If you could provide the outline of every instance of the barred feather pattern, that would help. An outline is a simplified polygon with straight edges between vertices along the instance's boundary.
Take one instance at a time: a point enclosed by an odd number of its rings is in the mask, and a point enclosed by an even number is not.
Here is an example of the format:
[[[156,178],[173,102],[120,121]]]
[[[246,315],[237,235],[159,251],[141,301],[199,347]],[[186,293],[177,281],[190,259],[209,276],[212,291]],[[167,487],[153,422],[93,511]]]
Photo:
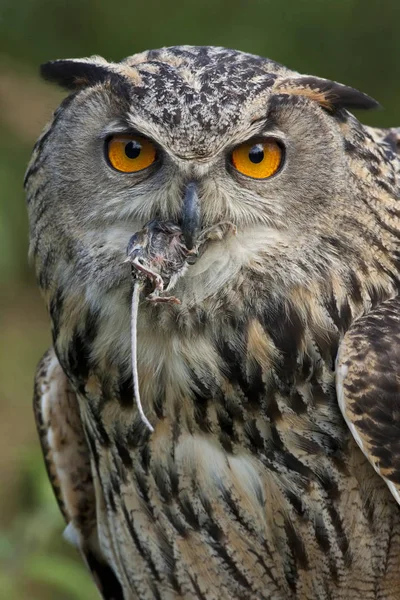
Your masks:
[[[399,513],[397,505],[358,449],[340,415],[335,400],[333,363],[340,334],[331,319],[321,320],[326,307],[319,307],[321,323],[313,327],[287,303],[246,320],[231,318],[212,334],[205,326],[188,338],[178,336],[172,343],[185,359],[185,365],[168,363],[169,348],[157,357],[158,374],[139,364],[139,374],[148,415],[156,430],[150,436],[132,404],[133,394],[130,380],[103,368],[100,372],[85,359],[89,354],[81,344],[70,347],[66,367],[72,366],[88,442],[95,465],[94,476],[95,488],[102,499],[96,510],[101,545],[129,598],[351,598],[349,588],[370,598],[378,598],[377,589],[390,590],[384,599],[398,596],[397,570]],[[151,326],[142,322],[142,329],[149,331]],[[153,340],[155,351],[161,340]],[[76,365],[82,370],[77,378]],[[282,343],[290,339],[290,347]]]

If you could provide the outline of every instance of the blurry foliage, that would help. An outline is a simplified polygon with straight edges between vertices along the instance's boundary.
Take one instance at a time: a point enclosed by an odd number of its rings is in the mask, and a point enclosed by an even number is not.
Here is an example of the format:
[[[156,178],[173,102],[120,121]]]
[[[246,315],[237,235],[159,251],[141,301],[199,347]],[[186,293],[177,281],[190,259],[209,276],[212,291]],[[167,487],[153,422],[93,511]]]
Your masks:
[[[361,89],[379,100],[386,110],[360,115],[365,123],[382,126],[400,125],[399,105],[400,0],[191,0],[155,0],[151,2],[92,0],[0,0],[0,395],[0,600],[89,600],[98,596],[77,554],[61,537],[63,523],[48,483],[36,437],[31,406],[32,383],[35,364],[49,343],[47,319],[27,263],[27,224],[22,181],[34,140],[62,96],[61,92],[38,80],[37,66],[46,60],[99,54],[114,61],[147,48],[178,44],[223,45],[267,56],[296,70],[337,80]]]
[[[20,600],[25,597],[34,600],[89,600],[97,598],[95,587],[76,558],[76,551],[65,544],[60,535],[60,530],[64,525],[43,467],[43,462],[39,447],[35,451],[20,457],[18,478],[15,485],[15,496],[14,515],[4,531],[0,531],[0,559],[2,566],[0,573],[0,600]]]

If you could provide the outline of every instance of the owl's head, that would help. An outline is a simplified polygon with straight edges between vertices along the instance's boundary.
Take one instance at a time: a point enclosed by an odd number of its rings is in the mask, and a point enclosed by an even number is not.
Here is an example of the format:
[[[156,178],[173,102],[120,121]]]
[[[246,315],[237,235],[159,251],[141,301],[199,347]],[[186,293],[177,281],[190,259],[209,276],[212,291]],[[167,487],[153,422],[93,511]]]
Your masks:
[[[60,278],[91,278],[110,283],[123,276],[120,267],[130,235],[152,218],[174,221],[181,226],[189,249],[204,229],[225,220],[237,226],[237,238],[215,251],[215,256],[225,252],[237,263],[256,260],[261,251],[267,258],[266,268],[300,278],[313,271],[323,277],[326,269],[344,270],[346,261],[368,262],[367,267],[391,245],[389,228],[385,226],[397,194],[395,153],[390,136],[362,126],[347,109],[372,108],[378,104],[365,94],[326,79],[299,75],[268,59],[221,48],[184,46],[145,52],[115,64],[98,57],[50,62],[42,66],[42,76],[72,91],[37,144],[27,176],[32,246],[42,287],[50,287],[58,264]],[[376,248],[375,258],[367,253]]]

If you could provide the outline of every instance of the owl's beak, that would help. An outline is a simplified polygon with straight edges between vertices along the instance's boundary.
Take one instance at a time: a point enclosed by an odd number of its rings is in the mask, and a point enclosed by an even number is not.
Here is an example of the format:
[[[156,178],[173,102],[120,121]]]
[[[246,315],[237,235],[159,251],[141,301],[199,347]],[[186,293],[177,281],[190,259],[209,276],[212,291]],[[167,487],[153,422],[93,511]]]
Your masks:
[[[190,182],[186,187],[185,191],[182,214],[181,227],[186,246],[189,250],[193,249],[200,227],[200,207],[197,189],[197,184],[194,182]]]

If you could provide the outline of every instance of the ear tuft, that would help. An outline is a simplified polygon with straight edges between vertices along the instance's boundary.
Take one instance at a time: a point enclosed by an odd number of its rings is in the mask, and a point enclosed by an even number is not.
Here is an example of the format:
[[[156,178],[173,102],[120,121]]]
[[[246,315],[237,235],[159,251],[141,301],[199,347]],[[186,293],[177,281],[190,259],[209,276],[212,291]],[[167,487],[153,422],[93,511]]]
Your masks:
[[[55,83],[69,90],[74,90],[83,86],[93,85],[105,81],[113,73],[108,67],[108,63],[99,57],[94,57],[90,59],[71,59],[51,61],[41,65],[40,70],[41,76],[46,80],[50,82]]]
[[[369,96],[353,88],[328,80],[321,78],[309,76],[300,76],[277,81],[273,89],[279,93],[305,96],[316,101],[328,110],[333,110],[337,108],[356,109],[374,109],[380,106],[378,102]]]

